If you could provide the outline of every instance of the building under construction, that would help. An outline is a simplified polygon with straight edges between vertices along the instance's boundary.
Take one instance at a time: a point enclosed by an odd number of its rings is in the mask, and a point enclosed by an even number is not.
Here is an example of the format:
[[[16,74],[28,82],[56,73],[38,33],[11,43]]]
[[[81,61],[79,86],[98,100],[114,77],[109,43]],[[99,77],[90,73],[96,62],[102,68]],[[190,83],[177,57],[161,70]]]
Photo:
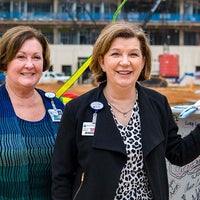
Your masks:
[[[68,75],[72,74],[83,61],[90,55],[93,44],[103,27],[113,19],[113,15],[118,7],[122,2],[122,0],[41,0],[0,0],[0,36],[9,28],[18,25],[29,25],[41,30],[46,36],[49,42],[52,46],[52,60],[53,64],[52,69],[56,71],[61,71]],[[200,64],[200,60],[194,55],[193,51],[199,55],[195,48],[200,44],[200,0],[127,0],[117,18],[117,20],[125,20],[141,26],[149,36],[149,40],[153,50],[154,59],[164,52],[171,53],[170,50],[174,53],[178,53],[181,58],[184,58],[185,49],[189,46],[194,49],[190,51],[193,57],[188,63],[181,63],[182,67],[182,74],[188,71],[195,72]],[[58,59],[57,51],[58,45],[66,46],[67,49],[59,51],[63,56]],[[77,53],[72,55],[70,54],[72,51]],[[65,56],[68,52],[69,57]],[[64,56],[63,51],[67,53]],[[172,49],[176,46],[176,50]]]
[[[115,11],[121,2],[120,0],[41,0],[1,0],[0,5],[0,30],[1,34],[7,29],[15,25],[23,24],[30,25],[42,30],[46,34],[51,44],[93,44],[94,41],[97,35],[104,25],[111,21]],[[151,45],[161,45],[165,43],[172,45],[199,45],[200,41],[200,0],[139,0],[128,0],[125,4],[117,19],[130,21],[136,24],[143,26],[151,37]]]

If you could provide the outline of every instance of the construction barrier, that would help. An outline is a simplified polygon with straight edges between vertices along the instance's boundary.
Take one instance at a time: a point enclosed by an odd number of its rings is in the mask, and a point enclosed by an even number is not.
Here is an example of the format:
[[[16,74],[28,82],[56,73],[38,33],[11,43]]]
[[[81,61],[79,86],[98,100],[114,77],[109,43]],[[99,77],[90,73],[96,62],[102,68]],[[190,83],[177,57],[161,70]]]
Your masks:
[[[170,200],[199,200],[200,198],[200,156],[190,163],[182,167],[180,167],[170,164],[167,160],[167,164],[169,183],[169,190]],[[192,114],[188,117],[184,119],[182,119],[178,118],[179,113],[180,115],[181,109],[177,109],[172,107],[172,110],[176,121],[179,127],[179,132],[177,132],[183,136],[184,137],[185,136],[192,130],[196,127],[196,125],[200,123],[200,111],[197,111]]]

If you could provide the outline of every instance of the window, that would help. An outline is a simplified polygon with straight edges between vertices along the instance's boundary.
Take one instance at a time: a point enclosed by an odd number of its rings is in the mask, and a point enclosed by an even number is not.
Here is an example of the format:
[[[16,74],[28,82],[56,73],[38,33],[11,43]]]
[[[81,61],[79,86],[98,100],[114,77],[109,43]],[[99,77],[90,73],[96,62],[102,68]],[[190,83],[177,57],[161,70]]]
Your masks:
[[[66,30],[62,29],[61,31],[60,29],[60,38],[59,43],[62,44],[77,44],[77,32],[74,30]]]
[[[62,72],[67,76],[71,76],[72,74],[72,66],[70,65],[62,65]]]
[[[199,37],[198,33],[194,32],[185,32],[184,37],[184,45],[199,45],[198,42],[199,44],[199,39],[198,35]]]
[[[48,12],[52,11],[52,7],[51,9],[52,5],[49,3],[44,3],[40,2],[38,3],[32,2],[28,2],[28,12]]]
[[[84,84],[91,83],[91,73],[88,67],[79,78],[78,81],[79,84]],[[80,57],[78,59],[78,67],[81,67],[82,65],[88,58]]]
[[[47,39],[47,41],[51,44],[53,44],[54,43],[53,38],[53,34],[52,30],[42,30],[43,33]]]
[[[148,31],[149,39],[151,45],[165,45],[163,44],[170,45],[178,45],[179,43],[179,32],[175,30],[170,30],[160,29],[158,30],[152,30]]]

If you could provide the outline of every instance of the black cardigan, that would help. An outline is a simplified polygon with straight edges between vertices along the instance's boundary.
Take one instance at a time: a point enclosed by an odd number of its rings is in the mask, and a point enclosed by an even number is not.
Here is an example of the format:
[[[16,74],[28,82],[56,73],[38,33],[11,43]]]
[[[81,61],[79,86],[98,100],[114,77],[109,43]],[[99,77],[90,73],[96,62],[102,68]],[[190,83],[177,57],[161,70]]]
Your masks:
[[[105,83],[66,104],[57,138],[53,157],[52,196],[52,200],[72,200],[75,195],[75,200],[113,200],[118,184],[121,171],[127,160],[125,146],[115,123],[104,95],[102,91]],[[141,121],[141,128],[144,162],[145,169],[148,176],[151,188],[154,196],[154,200],[169,200],[168,181],[165,157],[173,164],[181,166],[190,162],[196,158],[200,153],[200,126],[198,125],[194,131],[183,139],[177,134],[178,128],[174,120],[171,109],[165,96],[153,90],[141,86],[137,84],[139,103],[139,110]],[[97,121],[94,136],[81,136],[83,122],[92,122],[93,111],[90,107],[90,102],[99,101],[104,104],[104,108],[97,113]],[[81,177],[84,173],[84,179],[81,183]]]

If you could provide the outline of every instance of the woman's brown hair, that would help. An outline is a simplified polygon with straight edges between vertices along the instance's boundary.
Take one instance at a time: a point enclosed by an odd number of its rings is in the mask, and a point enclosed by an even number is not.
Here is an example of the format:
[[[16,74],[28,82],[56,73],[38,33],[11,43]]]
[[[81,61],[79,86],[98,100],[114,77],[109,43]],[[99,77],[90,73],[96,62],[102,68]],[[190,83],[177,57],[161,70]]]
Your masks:
[[[49,46],[47,40],[43,34],[38,30],[34,28],[27,26],[17,26],[10,29],[9,29],[5,32],[0,40],[0,71],[7,71],[7,66],[9,62],[13,59],[26,40],[34,38],[38,40],[42,47],[43,53],[43,61],[44,59],[43,66],[43,71],[49,70],[50,66],[50,51]]]
[[[108,51],[114,39],[119,37],[124,38],[133,38],[133,37],[137,38],[140,42],[140,46],[142,54],[145,59],[145,64],[143,69],[138,79],[138,81],[143,81],[149,79],[151,71],[151,60],[152,60],[150,47],[148,41],[147,37],[144,31],[138,26],[134,26],[132,23],[123,21],[118,21],[116,22],[112,22],[105,27],[104,28],[101,32],[94,45],[90,67],[90,69],[93,75],[94,81],[97,84],[101,82],[106,81],[106,76],[105,72],[103,72],[99,64],[98,59],[100,56],[104,57],[104,56]]]

